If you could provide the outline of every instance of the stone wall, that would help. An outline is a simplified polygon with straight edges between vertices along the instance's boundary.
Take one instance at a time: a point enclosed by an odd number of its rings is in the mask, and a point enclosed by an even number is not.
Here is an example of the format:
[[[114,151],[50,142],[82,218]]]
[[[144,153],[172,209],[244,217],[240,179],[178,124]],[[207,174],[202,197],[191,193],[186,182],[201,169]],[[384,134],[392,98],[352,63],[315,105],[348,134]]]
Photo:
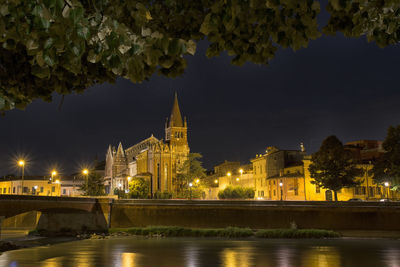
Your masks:
[[[127,227],[161,225],[207,228],[232,226],[243,227],[249,227],[254,229],[271,228],[288,228],[293,221],[299,228],[313,228],[339,230],[400,230],[400,204],[384,205],[387,203],[372,203],[364,204],[321,202],[314,203],[302,202],[283,203],[270,201],[267,205],[255,202],[248,203],[231,201],[215,203],[196,201],[189,202],[179,201],[152,202],[147,201],[132,203],[121,201],[114,201],[111,217],[111,227]]]

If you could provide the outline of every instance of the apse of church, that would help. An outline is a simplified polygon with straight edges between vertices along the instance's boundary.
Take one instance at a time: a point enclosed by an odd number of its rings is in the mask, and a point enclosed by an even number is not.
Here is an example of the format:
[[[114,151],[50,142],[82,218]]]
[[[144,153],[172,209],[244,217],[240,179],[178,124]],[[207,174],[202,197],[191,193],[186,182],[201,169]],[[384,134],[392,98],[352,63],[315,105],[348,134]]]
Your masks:
[[[106,161],[104,182],[108,193],[113,195],[114,189],[128,190],[128,177],[142,177],[149,180],[151,188],[151,194],[158,192],[169,192],[174,193],[176,190],[175,182],[177,173],[179,172],[180,167],[188,157],[189,149],[187,138],[187,124],[186,117],[183,121],[179,106],[177,94],[176,93],[171,113],[165,124],[165,140],[160,140],[152,136],[124,150],[121,142],[116,149],[110,145],[106,155]]]

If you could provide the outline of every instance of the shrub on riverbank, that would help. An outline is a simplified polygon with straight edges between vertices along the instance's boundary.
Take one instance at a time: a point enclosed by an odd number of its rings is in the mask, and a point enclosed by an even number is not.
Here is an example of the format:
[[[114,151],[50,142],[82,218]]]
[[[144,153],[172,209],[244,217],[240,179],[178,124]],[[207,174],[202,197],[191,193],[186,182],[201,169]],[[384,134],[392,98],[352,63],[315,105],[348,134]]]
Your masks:
[[[225,237],[230,238],[249,237],[253,236],[263,238],[333,238],[341,236],[334,231],[314,229],[269,229],[259,230],[255,232],[249,228],[245,228],[231,227],[215,229],[195,229],[173,226],[150,226],[142,228],[141,227],[127,228],[113,228],[109,229],[109,233],[126,233],[134,235],[154,236],[175,237]]]
[[[227,186],[225,189],[218,192],[218,198],[221,199],[253,199],[255,194],[255,193],[254,189],[249,187],[233,186]]]
[[[339,233],[332,231],[328,230],[312,229],[263,229],[265,230],[260,230],[255,233],[256,238],[257,237],[264,238],[333,238],[340,237]]]
[[[230,227],[219,229],[196,229],[186,228],[174,226],[148,226],[150,227],[141,228],[137,227],[133,228],[125,228],[123,229],[119,228],[109,229],[109,233],[126,232],[133,235],[159,235],[167,237],[228,237],[232,238],[253,236],[253,231],[248,228],[244,228]]]

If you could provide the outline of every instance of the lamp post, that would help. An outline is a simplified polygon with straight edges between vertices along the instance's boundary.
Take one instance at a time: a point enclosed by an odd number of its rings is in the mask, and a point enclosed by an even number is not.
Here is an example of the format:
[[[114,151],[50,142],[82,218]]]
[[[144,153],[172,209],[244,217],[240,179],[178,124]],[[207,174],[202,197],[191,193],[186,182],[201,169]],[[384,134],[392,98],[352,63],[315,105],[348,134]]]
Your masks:
[[[279,184],[280,188],[280,200],[283,201],[283,188],[282,190],[283,185],[282,180]]]
[[[232,172],[227,172],[227,174],[226,174],[229,179],[228,178],[229,184],[233,184],[232,183],[230,178],[232,174],[230,173]]]
[[[51,173],[50,183],[51,185],[51,195],[52,197],[53,190],[52,189],[52,185],[54,180],[54,176],[58,175],[57,174],[57,173],[54,169]]]
[[[192,188],[193,184],[191,183],[189,183],[190,199],[191,201],[192,199]]]
[[[82,170],[83,175],[86,177],[85,181],[85,185],[87,192],[86,191],[87,195],[89,193],[88,182],[88,178],[89,170],[85,168],[85,169]]]
[[[18,165],[22,168],[22,173],[21,177],[22,181],[21,185],[22,187],[22,196],[24,193],[24,171],[25,161],[22,159],[18,161]]]
[[[127,194],[127,190],[129,193],[129,183],[132,179],[132,177],[131,176],[127,176],[127,185],[125,189],[125,190]]]
[[[386,190],[386,198],[388,201],[389,197],[389,191],[388,193],[389,182],[384,182],[384,185],[386,188],[385,192]]]

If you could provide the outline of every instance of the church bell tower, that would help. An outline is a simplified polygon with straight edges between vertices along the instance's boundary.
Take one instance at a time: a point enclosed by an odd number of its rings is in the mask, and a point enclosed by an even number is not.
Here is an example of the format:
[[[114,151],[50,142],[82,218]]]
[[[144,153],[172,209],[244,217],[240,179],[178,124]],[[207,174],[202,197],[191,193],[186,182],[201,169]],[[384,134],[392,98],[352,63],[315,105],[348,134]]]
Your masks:
[[[186,117],[183,122],[179,106],[178,101],[177,93],[175,93],[174,101],[171,113],[169,120],[167,120],[165,130],[165,140],[169,143],[171,147],[175,148],[177,150],[185,151],[188,149],[187,134],[187,124]]]

